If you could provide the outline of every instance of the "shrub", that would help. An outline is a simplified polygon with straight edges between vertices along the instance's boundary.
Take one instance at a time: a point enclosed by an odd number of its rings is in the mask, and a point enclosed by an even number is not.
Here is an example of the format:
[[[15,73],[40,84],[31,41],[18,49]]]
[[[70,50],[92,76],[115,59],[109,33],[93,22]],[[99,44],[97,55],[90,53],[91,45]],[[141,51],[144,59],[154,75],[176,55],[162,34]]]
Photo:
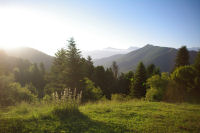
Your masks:
[[[14,81],[13,75],[9,75],[9,76],[2,75],[1,77],[0,75],[0,105],[3,106],[10,105],[14,104],[15,100],[11,97],[11,94],[9,84]]]
[[[192,67],[194,66],[181,66],[176,69],[171,75],[171,81],[167,91],[167,99],[168,101],[177,102],[196,102],[200,101],[199,98],[199,89],[198,91],[199,84],[198,80],[197,71]]]
[[[91,90],[92,96],[92,100],[96,101],[100,99],[101,99],[102,95],[103,95],[102,91],[99,87],[95,87]]]
[[[195,69],[191,66],[180,66],[182,67],[178,67],[171,75],[172,80],[173,80],[183,89],[185,89],[185,91],[190,92],[194,87],[195,89],[195,77],[198,75],[196,75],[197,73]]]
[[[50,103],[52,101],[52,97],[47,94],[43,97],[42,101],[45,103]]]
[[[169,81],[169,78],[168,73],[162,73],[160,77],[160,75],[155,75],[150,78],[147,80],[147,84],[150,88],[147,91],[145,99],[149,101],[159,101],[163,100]]]
[[[32,94],[37,95],[38,95],[38,93],[36,87],[31,83],[27,84],[26,83],[25,88],[27,88]]]
[[[146,95],[145,100],[150,101],[157,101],[159,99],[160,101],[160,98],[157,97],[159,97],[158,90],[154,88],[150,88],[149,90],[148,88]]]
[[[20,102],[24,101],[30,103],[35,101],[36,100],[36,96],[31,93],[31,91],[30,91],[25,87],[20,87],[22,86],[18,83],[14,82],[15,83],[12,83],[8,86],[10,87],[13,98],[16,102]]]
[[[90,101],[88,100],[94,101],[98,100],[102,98],[103,94],[102,90],[98,87],[95,87],[93,82],[87,78],[83,79],[85,80],[85,86],[83,90],[83,96],[82,98],[83,102]]]
[[[19,83],[13,82],[13,77],[12,75],[6,76],[4,75],[0,77],[0,105],[3,106],[16,105],[14,104],[19,103],[23,101],[31,103],[29,102],[31,102],[35,101],[36,97],[25,87],[21,87],[21,85]]]

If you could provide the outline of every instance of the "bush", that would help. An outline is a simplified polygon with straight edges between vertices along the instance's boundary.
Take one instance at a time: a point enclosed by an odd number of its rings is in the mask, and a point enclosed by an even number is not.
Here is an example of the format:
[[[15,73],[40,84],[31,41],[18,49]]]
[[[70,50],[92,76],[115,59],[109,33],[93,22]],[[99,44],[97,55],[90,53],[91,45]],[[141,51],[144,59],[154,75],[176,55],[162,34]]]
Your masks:
[[[180,66],[182,67],[178,67],[171,75],[171,81],[167,91],[167,96],[166,96],[168,101],[175,102],[199,102],[200,91],[198,90],[199,86],[199,80],[197,75],[197,71],[192,67],[194,66]]]
[[[25,87],[20,87],[22,86],[18,83],[12,83],[9,85],[13,93],[14,98],[13,96],[13,98],[17,101],[15,102],[19,102],[24,101],[30,103],[35,101],[36,100],[36,96],[31,93],[31,91],[30,91]]]
[[[1,77],[0,75],[0,105],[2,106],[11,105],[16,101],[11,97],[9,85],[14,80],[13,75],[9,75],[9,76],[2,75]]]
[[[173,80],[181,87],[179,88],[185,89],[185,91],[189,92],[193,89],[195,88],[195,77],[197,77],[197,73],[195,69],[191,66],[180,66],[182,67],[178,67],[171,75],[172,80]]]
[[[102,98],[103,94],[102,90],[98,87],[95,87],[93,82],[87,78],[83,79],[85,80],[85,86],[83,90],[83,94],[82,98],[83,102],[90,101],[88,100],[95,101],[100,100]]]
[[[147,80],[147,84],[150,88],[147,91],[145,99],[149,101],[159,101],[163,100],[169,81],[169,78],[168,73],[162,73],[160,77],[160,75],[155,75],[150,78]]]
[[[37,96],[35,96],[25,87],[21,87],[21,85],[19,83],[13,82],[13,76],[11,75],[7,76],[1,76],[0,79],[0,105],[3,106],[15,105],[17,103],[23,102],[21,101],[30,102],[28,103],[35,101],[36,97]]]
[[[159,101],[161,96],[159,96],[158,91],[158,90],[154,88],[150,88],[149,90],[148,88],[146,95],[145,100],[150,101]]]
[[[31,83],[27,84],[26,83],[25,88],[27,88],[32,94],[37,95],[38,95],[38,93],[36,87]]]
[[[42,101],[45,103],[50,103],[52,101],[52,97],[47,94],[43,97]]]

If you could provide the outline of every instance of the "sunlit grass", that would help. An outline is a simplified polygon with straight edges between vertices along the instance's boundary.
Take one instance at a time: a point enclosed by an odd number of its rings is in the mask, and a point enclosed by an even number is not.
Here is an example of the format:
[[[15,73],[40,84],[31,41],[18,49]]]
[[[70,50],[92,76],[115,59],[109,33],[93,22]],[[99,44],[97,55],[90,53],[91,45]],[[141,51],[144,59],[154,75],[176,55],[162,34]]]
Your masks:
[[[1,110],[0,120],[0,131],[13,132],[13,131],[24,132],[78,132],[92,132],[90,133],[99,132],[115,132],[119,133],[124,132],[186,132],[200,132],[200,105],[190,104],[185,103],[181,104],[175,104],[160,102],[148,102],[140,100],[132,100],[130,101],[103,101],[95,103],[88,103],[79,107],[75,106],[66,106],[51,104],[38,103],[34,105],[23,103],[15,107],[11,107],[6,110]]]
[[[111,126],[116,124],[122,127],[131,132],[137,131],[138,132],[183,132],[181,131],[189,132],[191,131],[196,132],[200,131],[200,105],[182,104],[172,104],[161,102],[149,102],[137,100],[137,101],[134,100],[126,102],[115,102],[117,101],[105,103],[92,104],[88,104],[80,107],[81,112],[87,115],[94,120],[101,121]]]

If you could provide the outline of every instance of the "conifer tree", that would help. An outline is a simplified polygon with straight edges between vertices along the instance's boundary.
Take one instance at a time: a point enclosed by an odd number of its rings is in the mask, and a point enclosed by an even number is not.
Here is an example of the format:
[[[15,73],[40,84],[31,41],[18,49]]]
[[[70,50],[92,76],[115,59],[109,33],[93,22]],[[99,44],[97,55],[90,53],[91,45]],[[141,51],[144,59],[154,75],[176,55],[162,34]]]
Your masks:
[[[133,97],[140,98],[145,96],[146,90],[146,84],[145,86],[146,82],[146,70],[144,64],[141,62],[140,62],[137,67],[136,71],[134,75],[134,80],[132,81],[131,92],[131,96]]]
[[[200,97],[200,54],[200,50],[199,50],[195,59],[194,65],[193,66],[195,69],[197,73],[197,77],[196,75],[195,80],[196,89],[196,91],[197,89],[196,94],[199,94],[198,97]]]
[[[175,62],[175,68],[182,66],[189,65],[189,53],[186,47],[187,46],[183,46],[178,50]]]
[[[115,60],[114,62],[113,60],[111,68],[115,78],[116,80],[118,78],[119,68]]]
[[[148,65],[146,70],[147,72],[147,77],[151,77],[153,75],[156,68],[154,64],[149,64],[151,65]]]
[[[146,70],[147,78],[151,77],[152,76],[157,74],[160,75],[160,69],[155,66],[154,64],[151,64],[147,66]]]
[[[55,56],[51,69],[50,73],[48,74],[46,78],[48,82],[47,86],[46,84],[46,90],[44,91],[48,92],[47,91],[51,93],[55,91],[57,92],[59,97],[61,96],[61,94],[67,86],[66,81],[66,50],[64,48],[60,48],[62,49],[58,50],[56,54],[55,55]]]
[[[92,75],[94,71],[93,61],[92,60],[91,56],[88,56],[87,59],[82,58],[83,63],[83,67],[84,75],[90,79],[91,80],[92,79]]]
[[[81,54],[80,50],[76,48],[76,44],[73,38],[71,38],[68,42],[68,49],[66,51],[66,72],[67,86],[72,89],[78,88],[76,89],[80,88],[80,80],[82,80],[84,75],[83,74],[83,69],[82,71],[83,63],[81,59]]]
[[[200,75],[200,50],[199,50],[195,59],[194,66],[194,68],[198,71],[199,77]]]

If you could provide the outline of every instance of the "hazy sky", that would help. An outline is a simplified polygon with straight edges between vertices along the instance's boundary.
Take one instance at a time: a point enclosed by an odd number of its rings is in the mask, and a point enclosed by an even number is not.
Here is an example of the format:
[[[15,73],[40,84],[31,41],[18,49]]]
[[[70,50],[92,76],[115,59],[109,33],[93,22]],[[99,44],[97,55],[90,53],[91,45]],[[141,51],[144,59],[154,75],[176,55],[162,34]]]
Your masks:
[[[74,37],[78,45],[81,50],[90,50],[99,49],[107,47],[126,48],[133,46],[141,47],[149,43],[155,45],[173,47],[177,48],[183,45],[187,45],[187,47],[195,47],[200,46],[200,0],[0,0],[0,47],[11,47],[26,46],[35,48],[52,55],[60,48],[65,46],[67,41],[70,37]]]

